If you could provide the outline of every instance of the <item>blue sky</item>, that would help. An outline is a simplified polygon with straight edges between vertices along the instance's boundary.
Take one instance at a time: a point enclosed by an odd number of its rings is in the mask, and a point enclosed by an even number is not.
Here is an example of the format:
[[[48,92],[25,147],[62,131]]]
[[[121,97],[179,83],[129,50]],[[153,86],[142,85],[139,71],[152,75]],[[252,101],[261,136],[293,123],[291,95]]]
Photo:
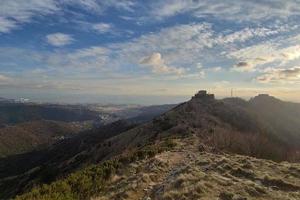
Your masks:
[[[207,89],[221,97],[228,96],[232,87],[236,96],[249,97],[261,93],[269,93],[286,100],[300,101],[300,0],[251,0],[221,0],[162,0],[152,1],[118,0],[0,0],[0,96],[17,98],[24,97],[35,100],[61,102],[139,103],[143,104],[174,103],[188,98],[200,89]]]

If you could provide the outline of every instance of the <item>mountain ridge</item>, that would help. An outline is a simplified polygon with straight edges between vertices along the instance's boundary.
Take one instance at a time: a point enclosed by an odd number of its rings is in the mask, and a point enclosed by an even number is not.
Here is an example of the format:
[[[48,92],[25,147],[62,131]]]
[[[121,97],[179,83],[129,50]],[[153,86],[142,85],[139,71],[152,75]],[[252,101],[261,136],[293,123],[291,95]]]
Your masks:
[[[230,99],[218,100],[202,91],[200,95],[197,95],[187,102],[178,105],[174,108],[149,122],[141,125],[132,127],[124,131],[116,132],[116,134],[107,137],[93,144],[86,142],[88,148],[83,148],[82,151],[71,155],[71,157],[66,156],[61,164],[57,163],[53,166],[67,166],[71,163],[78,163],[76,170],[80,170],[82,167],[103,162],[108,161],[119,155],[142,151],[150,144],[155,145],[168,138],[173,139],[180,140],[194,136],[200,141],[198,148],[211,153],[219,153],[238,154],[260,158],[271,159],[277,161],[287,160],[296,161],[298,158],[294,151],[279,137],[268,131],[256,117],[255,113],[249,112],[249,102],[238,99]],[[19,187],[19,192],[28,191],[32,186],[25,186]],[[0,180],[7,180],[10,177],[1,175]],[[57,175],[53,176],[63,180],[58,169]],[[73,173],[75,170],[66,170],[65,174]],[[1,167],[1,159],[0,161],[0,171],[5,172],[5,168]],[[22,173],[13,175],[16,177],[22,177]],[[36,184],[40,184],[41,182],[31,179]],[[29,167],[26,171],[31,171]],[[78,141],[82,140],[79,136]],[[18,178],[14,179],[18,182]],[[5,181],[1,184],[5,185]],[[238,103],[233,102],[238,101]]]

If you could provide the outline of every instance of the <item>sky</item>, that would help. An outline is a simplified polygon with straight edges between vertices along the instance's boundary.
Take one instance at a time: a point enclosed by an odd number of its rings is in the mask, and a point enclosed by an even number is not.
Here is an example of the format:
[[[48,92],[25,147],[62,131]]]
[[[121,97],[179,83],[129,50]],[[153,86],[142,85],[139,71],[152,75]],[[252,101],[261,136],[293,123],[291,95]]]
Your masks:
[[[0,0],[0,96],[12,98],[27,98],[37,101],[78,103],[82,102],[154,104],[179,102],[189,98],[200,89],[206,89],[220,97],[230,96],[232,88],[234,96],[247,98],[262,93],[268,93],[285,100],[300,102],[300,0],[146,0]]]

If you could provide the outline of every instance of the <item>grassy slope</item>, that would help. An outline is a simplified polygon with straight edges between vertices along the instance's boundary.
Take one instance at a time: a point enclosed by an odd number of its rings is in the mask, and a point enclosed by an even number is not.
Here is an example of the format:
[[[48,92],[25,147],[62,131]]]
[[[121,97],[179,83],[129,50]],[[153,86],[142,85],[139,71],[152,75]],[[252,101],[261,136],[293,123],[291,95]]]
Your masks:
[[[70,173],[85,166],[105,160],[109,152],[117,151],[114,146],[107,139],[135,126],[121,121],[89,131],[83,132],[69,139],[61,141],[47,148],[19,155],[15,155],[0,159],[0,198],[10,198],[17,194],[29,189],[38,184],[43,183],[48,183],[60,177]]]
[[[233,154],[215,153],[203,149],[203,145],[197,136],[192,136],[184,139],[177,140],[177,147],[171,151],[160,153],[153,158],[132,163],[129,167],[120,171],[109,180],[107,188],[93,200],[142,199],[173,200],[178,199],[186,200],[193,199],[219,199],[223,200],[238,199],[290,200],[300,198],[300,165],[285,162],[278,163],[267,160]]]
[[[33,121],[31,122],[27,122],[19,124],[13,126],[9,126],[0,129],[0,156],[6,156],[14,154],[18,154],[30,151],[42,145],[45,146],[49,145],[57,141],[61,136],[70,137],[79,132],[82,128],[71,123],[51,121]]]
[[[15,199],[22,200],[76,199],[114,200],[125,199],[157,199],[161,200],[190,199],[220,199],[224,200],[237,199],[258,199],[271,200],[276,199],[287,200],[300,198],[300,179],[299,175],[300,169],[300,165],[285,162],[278,163],[267,160],[232,154],[216,153],[211,151],[205,147],[198,136],[194,135],[188,137],[172,139],[172,148],[167,148],[161,151],[158,144],[148,146],[129,154],[120,161],[116,159],[108,161],[96,166],[92,166],[70,175],[66,178],[55,182],[50,185],[46,185],[37,188],[28,193],[18,197]]]
[[[63,179],[54,182],[48,185],[43,185],[39,187],[35,188],[28,193],[16,197],[17,200],[47,200],[54,199],[58,200],[75,199],[88,199],[93,196],[97,194],[102,192],[106,187],[107,183],[112,175],[121,169],[126,168],[129,164],[138,160],[142,160],[146,158],[152,157],[157,154],[164,151],[168,150],[174,146],[174,144],[168,141],[164,141],[159,144],[150,144],[140,148],[132,150],[129,152],[124,153],[100,164],[96,165],[92,165],[69,175]]]

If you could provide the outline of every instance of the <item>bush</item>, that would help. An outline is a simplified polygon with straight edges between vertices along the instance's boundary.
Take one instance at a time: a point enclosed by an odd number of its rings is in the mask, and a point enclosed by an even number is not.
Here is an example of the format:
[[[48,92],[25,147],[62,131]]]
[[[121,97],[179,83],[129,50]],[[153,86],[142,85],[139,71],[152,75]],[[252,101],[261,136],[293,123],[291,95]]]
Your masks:
[[[155,125],[155,126],[160,127],[158,128],[162,131],[165,131],[173,127],[173,124],[172,124],[170,119],[166,117],[162,118],[164,117],[159,117],[161,118],[154,119],[153,121]]]
[[[136,150],[111,160],[109,160],[97,165],[93,165],[86,168],[73,173],[68,176],[64,179],[58,180],[48,185],[45,184],[32,189],[30,192],[16,197],[16,200],[65,200],[78,199],[82,200],[89,199],[94,195],[99,194],[105,187],[106,182],[120,167],[137,160],[141,160],[147,158],[152,157],[161,152],[173,148],[176,144],[171,139],[167,139],[160,144],[156,144],[148,145]]]
[[[53,199],[57,200],[82,199],[89,199],[93,195],[99,193],[104,187],[105,181],[108,180],[115,171],[119,166],[118,160],[110,160],[102,163],[98,165],[94,165],[79,171],[71,174],[64,179],[56,181],[49,185],[43,185],[33,189],[28,193],[21,196],[17,196],[15,200],[48,200]]]

